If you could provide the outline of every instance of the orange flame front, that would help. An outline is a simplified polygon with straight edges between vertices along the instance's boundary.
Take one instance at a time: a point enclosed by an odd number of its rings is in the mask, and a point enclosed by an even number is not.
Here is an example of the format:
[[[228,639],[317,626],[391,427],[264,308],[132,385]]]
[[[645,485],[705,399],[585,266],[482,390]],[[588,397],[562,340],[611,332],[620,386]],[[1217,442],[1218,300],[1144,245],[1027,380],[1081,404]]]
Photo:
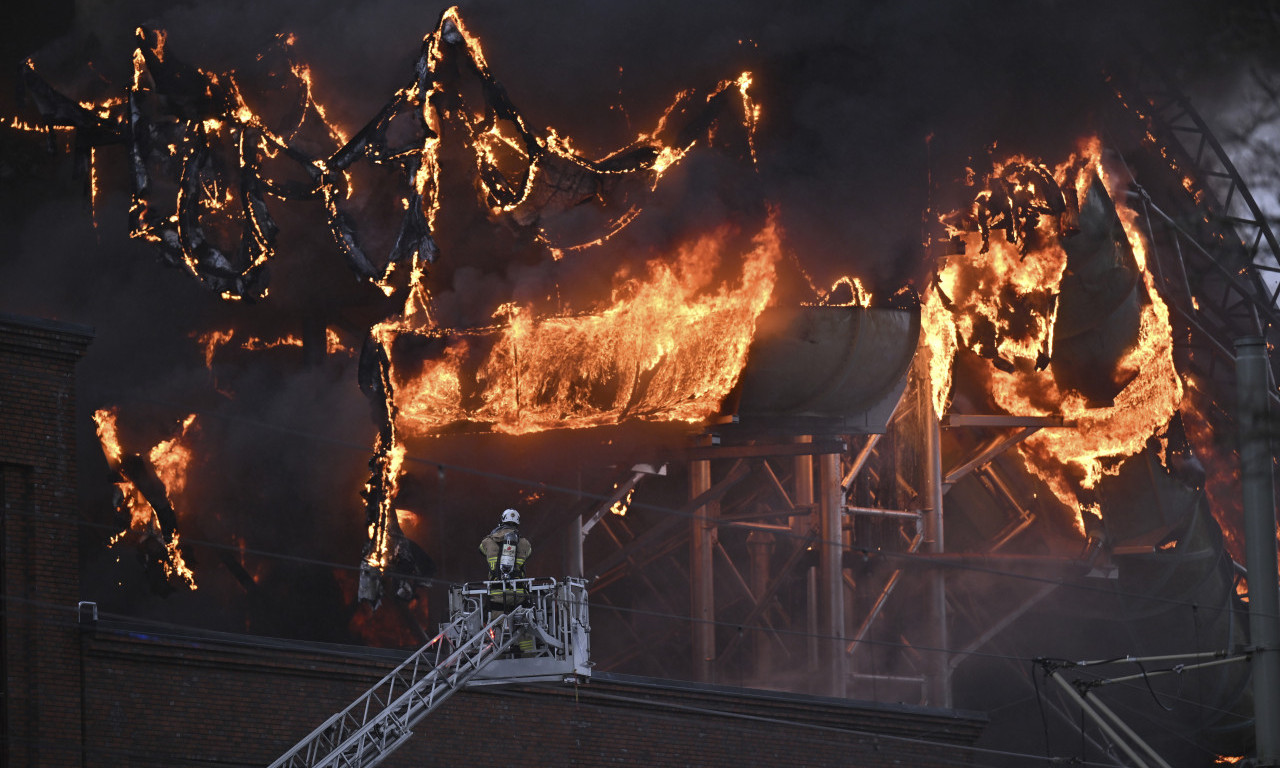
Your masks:
[[[494,431],[519,434],[555,428],[581,428],[615,423],[630,418],[697,422],[714,413],[739,376],[758,316],[771,297],[781,245],[777,223],[770,221],[753,241],[735,283],[715,283],[713,276],[732,233],[726,227],[681,247],[672,260],[651,260],[646,278],[620,280],[609,307],[598,313],[537,318],[524,308],[506,305],[498,311],[507,318],[505,325],[484,332],[497,338],[480,361],[474,379],[480,390],[475,406],[464,403],[464,364],[480,346],[477,332],[452,334],[443,353],[412,378],[393,374],[399,422],[408,436],[433,434],[451,423],[464,420],[491,424]],[[400,326],[393,333],[416,332]]]
[[[1119,366],[1129,380],[1110,405],[1092,408],[1080,393],[1060,388],[1052,372],[1037,364],[1051,355],[1057,295],[1067,260],[1052,220],[1044,217],[1035,227],[1034,239],[1018,245],[992,237],[982,258],[950,258],[938,275],[938,287],[950,300],[948,309],[934,290],[926,297],[924,321],[930,341],[941,348],[934,351],[935,362],[949,361],[947,346],[952,341],[979,354],[1005,362],[1002,369],[991,368],[991,393],[996,406],[1010,414],[1025,416],[1060,416],[1076,425],[1068,428],[1040,430],[1019,446],[1031,470],[1047,483],[1061,501],[1077,513],[1077,525],[1083,531],[1082,504],[1077,489],[1092,489],[1105,473],[1118,471],[1118,461],[1141,451],[1149,438],[1169,422],[1182,398],[1183,386],[1175,368],[1169,314],[1146,267],[1145,244],[1133,223],[1137,214],[1118,203],[1116,207],[1143,280],[1144,297],[1137,343],[1128,350]],[[1095,138],[1053,172],[1053,178],[1065,190],[1074,188],[1079,199],[1084,201],[1094,174],[1103,180],[1113,201],[1124,200],[1103,167],[1099,142]],[[941,365],[934,365],[935,403],[941,408],[948,395],[951,381]],[[981,249],[977,232],[955,232],[970,253]]]

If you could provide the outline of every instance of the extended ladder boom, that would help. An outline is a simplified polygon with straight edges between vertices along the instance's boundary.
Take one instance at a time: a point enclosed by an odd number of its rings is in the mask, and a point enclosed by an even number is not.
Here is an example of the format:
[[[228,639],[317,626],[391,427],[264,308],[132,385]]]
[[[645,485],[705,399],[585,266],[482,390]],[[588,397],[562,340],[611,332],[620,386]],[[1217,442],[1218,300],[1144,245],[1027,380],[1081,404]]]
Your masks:
[[[412,728],[456,691],[468,685],[494,685],[556,681],[578,683],[591,678],[586,582],[578,577],[564,580],[523,578],[455,585],[449,592],[449,620],[439,634],[341,712],[334,715],[272,764],[269,768],[369,768],[378,764],[412,735]],[[501,658],[519,640],[521,651],[510,658]]]
[[[373,767],[413,734],[412,727],[460,688],[490,661],[500,656],[516,641],[519,634],[512,629],[527,623],[530,608],[520,607],[505,615],[499,615],[475,632],[443,660],[438,659],[449,639],[473,617],[469,614],[458,617],[445,627],[437,636],[344,710],[334,715],[274,763],[269,768],[323,768],[343,766]]]

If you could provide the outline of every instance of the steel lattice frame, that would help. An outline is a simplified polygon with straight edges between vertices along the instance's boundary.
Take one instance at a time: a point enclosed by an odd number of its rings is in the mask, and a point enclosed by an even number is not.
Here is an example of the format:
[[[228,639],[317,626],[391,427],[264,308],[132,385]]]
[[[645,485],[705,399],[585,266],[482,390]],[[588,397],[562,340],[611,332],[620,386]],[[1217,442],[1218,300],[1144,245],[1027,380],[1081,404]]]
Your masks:
[[[1130,205],[1142,213],[1153,258],[1149,262],[1164,298],[1187,331],[1180,341],[1189,370],[1207,378],[1222,401],[1231,402],[1234,382],[1234,341],[1247,336],[1264,336],[1273,347],[1280,332],[1280,244],[1247,184],[1208,125],[1187,98],[1148,55],[1140,55],[1132,75],[1121,82],[1113,79],[1121,107],[1111,125],[1115,137],[1140,134],[1141,149],[1123,158],[1133,181]],[[1272,360],[1272,381],[1280,380],[1276,359]]]

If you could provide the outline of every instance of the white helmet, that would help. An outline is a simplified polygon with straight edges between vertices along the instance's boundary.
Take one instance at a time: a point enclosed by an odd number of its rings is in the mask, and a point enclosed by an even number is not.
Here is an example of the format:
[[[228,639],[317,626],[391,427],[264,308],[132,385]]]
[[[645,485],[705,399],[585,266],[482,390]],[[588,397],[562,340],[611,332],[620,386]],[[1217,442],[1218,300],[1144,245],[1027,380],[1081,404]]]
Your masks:
[[[514,509],[506,509],[501,516],[501,524],[510,524],[518,526],[520,523],[520,517],[518,512]]]

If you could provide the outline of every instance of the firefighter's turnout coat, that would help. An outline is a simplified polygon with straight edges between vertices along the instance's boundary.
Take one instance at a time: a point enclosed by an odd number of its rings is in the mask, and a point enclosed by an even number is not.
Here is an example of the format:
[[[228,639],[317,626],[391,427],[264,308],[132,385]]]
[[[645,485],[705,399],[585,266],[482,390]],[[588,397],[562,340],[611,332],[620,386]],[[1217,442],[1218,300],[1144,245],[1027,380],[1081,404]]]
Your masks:
[[[480,542],[480,549],[486,559],[489,571],[488,580],[495,582],[499,580],[524,578],[524,563],[531,553],[531,545],[527,538],[519,537],[518,527],[510,524],[502,524],[497,527]],[[526,596],[523,583],[515,584],[505,582],[492,584],[490,588],[490,606],[492,610],[504,612],[522,603]],[[503,547],[508,535],[513,533],[518,539],[514,554],[514,561],[509,572],[504,572],[502,561],[503,557]]]
[[[502,552],[503,542],[509,532],[514,532],[518,535],[518,527],[510,524],[503,524],[496,528],[481,541],[480,549],[486,559],[489,571],[489,579],[494,580],[502,578],[503,574],[499,571],[499,562]],[[520,578],[524,577],[524,565],[531,552],[531,545],[528,539],[519,537],[515,555],[515,562],[514,569],[509,577]]]

